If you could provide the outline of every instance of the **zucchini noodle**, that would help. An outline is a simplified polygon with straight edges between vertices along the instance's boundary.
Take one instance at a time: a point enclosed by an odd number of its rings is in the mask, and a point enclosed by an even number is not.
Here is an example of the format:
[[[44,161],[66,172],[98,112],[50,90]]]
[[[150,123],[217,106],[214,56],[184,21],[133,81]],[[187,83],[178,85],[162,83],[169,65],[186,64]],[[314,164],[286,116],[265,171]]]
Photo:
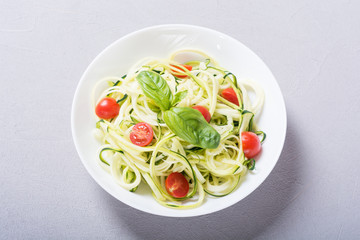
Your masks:
[[[127,190],[134,192],[142,182],[147,184],[151,189],[154,197],[160,204],[172,208],[182,209],[193,208],[201,205],[207,195],[219,197],[228,195],[238,187],[240,179],[245,176],[248,170],[254,168],[255,160],[245,158],[241,142],[241,132],[250,131],[263,136],[262,142],[265,137],[265,133],[259,131],[253,120],[255,114],[260,114],[264,101],[264,94],[262,88],[256,83],[249,80],[238,80],[234,74],[219,66],[217,62],[206,54],[197,50],[187,49],[172,53],[169,59],[155,59],[149,58],[143,59],[130,68],[126,75],[122,77],[109,77],[98,82],[94,90],[93,95],[102,88],[102,93],[94,99],[94,107],[105,97],[114,98],[120,106],[119,114],[114,118],[106,120],[100,118],[94,130],[94,135],[102,144],[98,151],[99,163],[114,179],[118,185]],[[164,121],[161,110],[152,99],[145,96],[136,78],[141,71],[152,71],[160,74],[169,86],[174,95],[182,91],[187,91],[186,96],[177,103],[176,107],[191,107],[197,105],[207,107],[211,116],[210,125],[221,135],[218,147],[211,149],[202,148],[187,142],[173,133]],[[189,191],[185,197],[175,198],[167,192],[165,185],[166,178],[173,172],[181,172],[189,183]],[[154,137],[150,145],[144,147],[138,146],[132,143],[129,136],[134,125],[140,122],[146,122],[152,126]],[[220,93],[226,88],[233,88],[239,102],[239,106],[225,99]],[[182,54],[197,55],[201,60],[190,61],[180,64],[176,59]],[[175,73],[181,72],[185,77],[178,78]],[[192,66],[191,70],[186,69],[183,64]],[[103,91],[105,81],[109,86]],[[254,164],[251,168],[246,165],[250,162]]]

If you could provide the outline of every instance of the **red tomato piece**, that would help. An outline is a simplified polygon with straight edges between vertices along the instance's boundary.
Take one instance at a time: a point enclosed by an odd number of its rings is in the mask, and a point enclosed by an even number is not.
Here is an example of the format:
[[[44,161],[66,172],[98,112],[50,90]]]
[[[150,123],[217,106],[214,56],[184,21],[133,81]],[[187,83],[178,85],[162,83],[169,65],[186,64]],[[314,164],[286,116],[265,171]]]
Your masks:
[[[153,130],[151,126],[148,123],[142,122],[138,123],[133,127],[133,128],[130,134],[130,139],[132,143],[138,146],[144,147],[150,144],[153,138]]]
[[[243,132],[241,133],[242,145],[243,149],[245,157],[246,157],[249,159],[255,157],[261,150],[261,145],[260,141],[258,137],[255,133],[251,132]]]
[[[116,101],[114,98],[106,97],[102,99],[101,99],[99,103],[97,105],[95,109],[95,112],[98,117],[104,119],[110,119],[115,117],[119,114],[120,106]]]
[[[171,70],[171,73],[175,76],[179,78],[185,78],[189,75],[185,74],[183,73],[185,73],[184,70],[177,66],[170,64],[170,66],[174,67],[178,69],[179,69],[179,71],[175,70]],[[179,64],[188,70],[189,71],[193,70],[192,69],[192,66],[189,65]]]
[[[237,105],[238,107],[239,105],[239,101],[235,92],[233,88],[227,88],[222,91],[221,96],[227,100]]]
[[[203,116],[207,122],[210,122],[211,118],[210,112],[209,112],[207,108],[203,106],[197,105],[198,106],[193,106],[192,108],[197,110],[200,111]]]
[[[188,194],[189,188],[189,184],[185,177],[181,173],[177,172],[173,172],[166,178],[165,182],[165,186],[168,193],[172,196],[176,198],[180,198],[184,197]]]

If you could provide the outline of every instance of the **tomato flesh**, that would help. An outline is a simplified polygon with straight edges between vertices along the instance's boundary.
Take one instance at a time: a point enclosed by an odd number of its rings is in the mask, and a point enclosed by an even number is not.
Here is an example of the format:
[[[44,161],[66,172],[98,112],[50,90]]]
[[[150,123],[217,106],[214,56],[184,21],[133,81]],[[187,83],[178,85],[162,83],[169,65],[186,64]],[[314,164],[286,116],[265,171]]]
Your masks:
[[[203,116],[207,122],[210,122],[211,118],[210,112],[209,112],[207,108],[203,106],[197,105],[198,106],[193,106],[192,108],[197,110],[200,111]]]
[[[233,88],[227,88],[222,91],[221,96],[227,100],[237,105],[238,107],[239,105],[239,101],[235,92]]]
[[[99,103],[97,105],[95,109],[95,112],[98,117],[102,119],[110,119],[115,117],[119,114],[120,106],[116,101],[114,98],[106,97],[102,99],[101,99]]]
[[[177,66],[170,64],[172,67],[179,69],[179,71],[175,70],[171,70],[171,73],[175,76],[179,78],[185,78],[189,75],[185,74],[184,75],[184,70]],[[180,64],[181,66],[185,68],[189,71],[191,71],[192,70],[192,66],[183,64]]]
[[[130,133],[130,139],[132,143],[138,146],[144,147],[150,144],[153,138],[153,130],[151,126],[147,123],[143,122],[140,122],[135,125]]]
[[[189,190],[189,184],[185,177],[181,173],[177,172],[173,172],[166,178],[165,182],[165,186],[168,193],[172,196],[176,198],[182,198],[186,196],[188,194]]]
[[[247,157],[249,159],[255,157],[261,150],[261,145],[260,141],[258,137],[255,133],[251,132],[242,132],[241,135],[243,151],[246,158]]]

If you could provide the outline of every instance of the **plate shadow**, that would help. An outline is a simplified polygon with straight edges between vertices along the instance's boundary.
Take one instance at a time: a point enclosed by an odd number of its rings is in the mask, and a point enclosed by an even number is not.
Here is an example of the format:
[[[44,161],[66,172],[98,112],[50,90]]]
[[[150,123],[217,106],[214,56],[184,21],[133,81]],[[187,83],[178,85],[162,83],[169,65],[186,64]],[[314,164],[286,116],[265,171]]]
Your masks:
[[[235,205],[220,211],[211,214],[195,217],[181,218],[163,217],[145,213],[129,207],[107,194],[104,198],[107,201],[109,210],[119,222],[118,226],[124,226],[140,239],[250,239],[254,238],[264,232],[279,219],[285,210],[296,198],[301,189],[302,163],[301,155],[303,145],[298,138],[298,128],[288,112],[288,122],[286,138],[283,150],[279,159],[274,169],[268,177],[255,191]],[[121,228],[119,227],[118,233],[121,237]]]

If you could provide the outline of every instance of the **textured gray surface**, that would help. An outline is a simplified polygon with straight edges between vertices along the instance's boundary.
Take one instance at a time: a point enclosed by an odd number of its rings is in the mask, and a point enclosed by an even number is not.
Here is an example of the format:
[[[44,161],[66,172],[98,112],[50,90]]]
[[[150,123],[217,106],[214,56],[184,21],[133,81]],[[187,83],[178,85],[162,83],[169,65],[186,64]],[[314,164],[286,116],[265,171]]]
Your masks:
[[[0,0],[0,99],[1,103],[0,128],[0,239],[262,239],[360,239],[360,205],[359,189],[360,148],[358,144],[360,111],[360,2],[355,0],[341,1],[330,0],[314,1],[259,0],[231,1],[176,1],[102,1],[69,0],[63,1],[20,1]],[[288,112],[288,130],[284,150],[273,172],[261,186],[243,201],[229,208],[210,215],[182,219],[158,217],[131,208],[114,199],[97,185],[81,164],[73,143],[70,128],[70,110],[73,96],[79,78],[92,59],[109,44],[128,33],[145,27],[165,23],[182,23],[199,25],[219,30],[236,38],[255,51],[268,65],[276,77],[283,92]]]

